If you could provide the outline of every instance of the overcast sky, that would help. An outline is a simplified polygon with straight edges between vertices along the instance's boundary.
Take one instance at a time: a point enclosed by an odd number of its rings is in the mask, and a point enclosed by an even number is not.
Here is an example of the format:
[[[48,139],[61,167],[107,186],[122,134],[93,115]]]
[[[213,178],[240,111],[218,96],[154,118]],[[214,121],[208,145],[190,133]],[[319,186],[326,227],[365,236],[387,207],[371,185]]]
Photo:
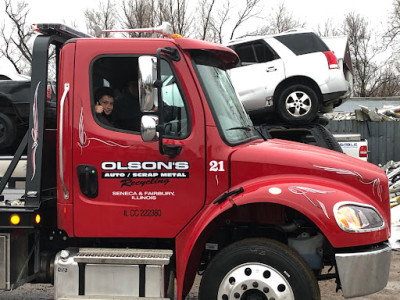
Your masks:
[[[284,3],[287,8],[292,11],[295,19],[303,20],[308,23],[324,23],[324,20],[329,18],[334,19],[342,19],[345,14],[349,12],[354,11],[366,17],[373,19],[374,21],[385,20],[388,14],[391,9],[393,0],[283,0],[262,0],[264,12],[266,15],[270,9],[278,6],[279,3]],[[61,20],[74,20],[78,21],[83,19],[83,11],[87,8],[93,8],[98,7],[99,0],[33,0],[29,1],[31,8],[31,17],[33,22],[58,22]],[[198,1],[192,0],[188,0],[189,5],[195,6]],[[239,5],[246,1],[242,0],[231,0]],[[117,0],[116,2],[123,2]]]
[[[317,29],[318,24],[322,26],[329,19],[335,24],[342,24],[345,15],[350,12],[355,12],[368,19],[373,26],[378,30],[386,23],[392,7],[393,0],[293,0],[261,0],[263,8],[262,14],[266,16],[270,13],[272,9],[276,9],[280,3],[284,3],[287,9],[293,13],[293,18],[306,23],[308,28]],[[86,31],[83,14],[85,9],[98,7],[99,0],[27,0],[30,6],[29,23],[41,23],[48,22],[59,23],[63,22],[81,24],[79,30]],[[3,0],[0,0],[0,24],[6,19],[4,11]],[[246,24],[246,31],[250,31],[260,25],[259,21]],[[9,69],[8,63],[0,62],[0,72],[6,67]],[[198,1],[194,0],[188,0],[189,5],[196,6]],[[230,0],[240,6],[245,0]],[[117,3],[122,1],[115,0]],[[241,31],[238,31],[239,36]]]

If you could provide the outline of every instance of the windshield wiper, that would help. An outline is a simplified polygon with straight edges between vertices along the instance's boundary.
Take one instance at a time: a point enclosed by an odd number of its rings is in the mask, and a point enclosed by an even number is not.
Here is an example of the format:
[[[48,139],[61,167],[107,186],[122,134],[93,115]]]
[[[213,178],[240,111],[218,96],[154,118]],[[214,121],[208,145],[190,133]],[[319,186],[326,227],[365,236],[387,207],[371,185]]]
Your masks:
[[[237,130],[242,129],[240,130],[250,131],[252,130],[251,127],[247,126],[240,126],[236,127],[233,127],[226,130]]]

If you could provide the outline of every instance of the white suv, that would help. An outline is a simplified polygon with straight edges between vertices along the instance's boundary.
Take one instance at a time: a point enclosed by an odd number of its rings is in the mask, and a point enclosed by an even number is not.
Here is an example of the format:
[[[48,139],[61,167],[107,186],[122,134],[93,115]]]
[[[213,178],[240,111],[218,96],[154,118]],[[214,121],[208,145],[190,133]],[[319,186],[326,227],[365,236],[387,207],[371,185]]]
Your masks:
[[[339,69],[336,57],[315,33],[303,30],[293,30],[281,34],[259,37],[250,37],[230,42],[227,46],[235,50],[241,61],[236,68],[230,70],[231,79],[240,99],[250,115],[267,112],[276,112],[280,118],[287,122],[294,123],[307,123],[313,120],[319,112],[328,112],[334,107],[340,105],[349,94],[349,85],[344,76],[343,71]]]

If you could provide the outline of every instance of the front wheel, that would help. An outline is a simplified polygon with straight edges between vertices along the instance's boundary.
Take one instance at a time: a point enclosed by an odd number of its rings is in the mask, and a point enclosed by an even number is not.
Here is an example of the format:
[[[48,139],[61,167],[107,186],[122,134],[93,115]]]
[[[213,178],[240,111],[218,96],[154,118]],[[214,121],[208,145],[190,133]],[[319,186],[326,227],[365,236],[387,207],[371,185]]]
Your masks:
[[[297,124],[302,124],[311,122],[316,116],[318,112],[319,107],[319,103],[317,95],[314,90],[305,85],[299,84],[295,84],[284,89],[277,99],[276,108],[277,112],[282,119],[287,122]]]
[[[252,238],[237,242],[220,251],[213,259],[207,268],[200,285],[199,294],[199,300],[268,300],[273,299],[278,300],[289,299],[287,300],[302,299],[315,300],[320,299],[319,288],[315,278],[310,268],[299,255],[284,244],[272,240],[264,239],[256,239]]]

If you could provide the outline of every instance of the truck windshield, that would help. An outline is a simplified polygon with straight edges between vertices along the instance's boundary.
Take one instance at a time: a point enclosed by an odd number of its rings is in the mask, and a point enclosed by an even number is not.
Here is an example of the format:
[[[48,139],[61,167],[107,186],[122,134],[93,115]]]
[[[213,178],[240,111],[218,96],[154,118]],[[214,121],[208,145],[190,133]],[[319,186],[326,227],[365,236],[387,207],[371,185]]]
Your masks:
[[[230,145],[236,145],[261,137],[254,128],[252,123],[242,104],[238,99],[230,80],[225,70],[221,67],[221,63],[217,57],[210,53],[203,51],[193,51],[192,55],[194,67],[197,72],[203,90],[211,109],[222,139]]]

